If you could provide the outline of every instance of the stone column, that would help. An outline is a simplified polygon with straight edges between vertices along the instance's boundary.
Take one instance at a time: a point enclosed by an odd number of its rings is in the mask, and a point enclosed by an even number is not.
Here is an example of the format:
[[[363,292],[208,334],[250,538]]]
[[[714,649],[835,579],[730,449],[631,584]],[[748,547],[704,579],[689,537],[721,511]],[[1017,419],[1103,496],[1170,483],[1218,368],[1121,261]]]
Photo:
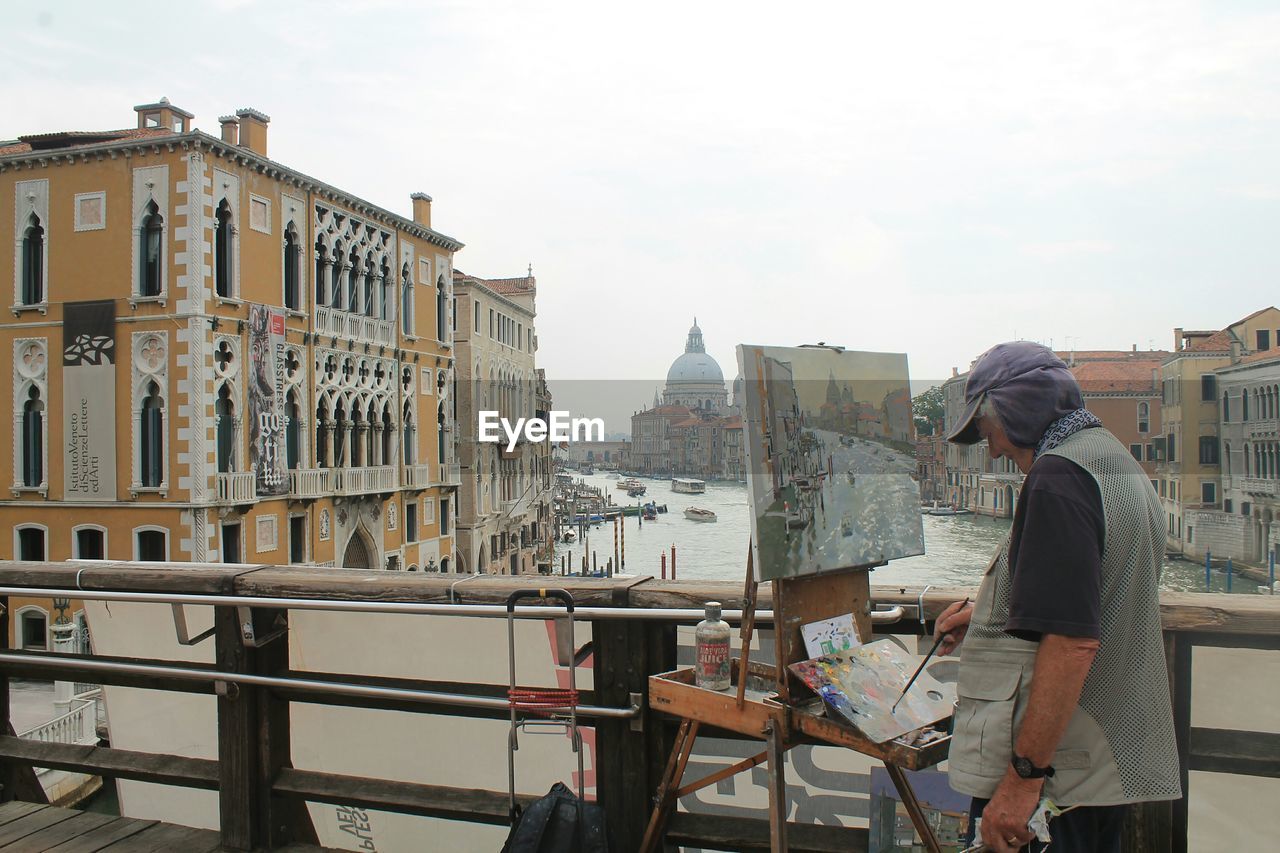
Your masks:
[[[66,619],[65,615],[60,615],[59,620],[52,625],[50,630],[53,636],[53,649],[55,653],[70,654],[75,651],[75,627],[73,623]],[[60,680],[55,682],[55,694],[54,699],[55,715],[60,716],[70,711],[74,694],[74,683]]]

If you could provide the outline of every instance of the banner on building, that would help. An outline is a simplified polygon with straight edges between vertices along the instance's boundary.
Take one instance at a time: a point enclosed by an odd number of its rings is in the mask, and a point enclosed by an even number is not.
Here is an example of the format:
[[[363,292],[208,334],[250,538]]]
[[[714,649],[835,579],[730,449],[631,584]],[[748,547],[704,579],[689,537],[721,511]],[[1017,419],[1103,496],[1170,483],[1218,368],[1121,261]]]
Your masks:
[[[284,378],[285,315],[283,311],[263,305],[252,304],[249,316],[249,338],[250,350],[248,392],[250,452],[258,496],[281,495],[288,492],[286,454]]]
[[[116,496],[115,329],[115,306],[111,300],[69,303],[64,306],[62,371],[64,440],[63,488],[65,500],[114,500]]]

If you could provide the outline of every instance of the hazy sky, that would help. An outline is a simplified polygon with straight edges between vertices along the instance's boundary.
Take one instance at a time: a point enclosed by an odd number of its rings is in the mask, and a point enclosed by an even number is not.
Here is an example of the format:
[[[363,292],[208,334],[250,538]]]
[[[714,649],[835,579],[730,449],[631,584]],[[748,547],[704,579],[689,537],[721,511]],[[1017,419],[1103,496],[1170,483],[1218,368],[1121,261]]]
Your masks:
[[[539,282],[540,363],[555,377],[663,378],[696,313],[711,351],[731,379],[739,340],[789,345],[820,340],[862,350],[907,351],[913,378],[943,377],[994,342],[1018,336],[1078,348],[1169,348],[1173,327],[1218,328],[1278,299],[1280,14],[1265,2],[889,3],[600,2],[306,3],[213,2],[199,3],[59,3],[6,9],[0,138],[51,130],[131,127],[133,106],[167,96],[215,136],[218,116],[249,105],[269,114],[271,157],[407,216],[413,190],[434,195],[434,226],[468,244],[456,266],[479,277],[519,276],[531,262]]]

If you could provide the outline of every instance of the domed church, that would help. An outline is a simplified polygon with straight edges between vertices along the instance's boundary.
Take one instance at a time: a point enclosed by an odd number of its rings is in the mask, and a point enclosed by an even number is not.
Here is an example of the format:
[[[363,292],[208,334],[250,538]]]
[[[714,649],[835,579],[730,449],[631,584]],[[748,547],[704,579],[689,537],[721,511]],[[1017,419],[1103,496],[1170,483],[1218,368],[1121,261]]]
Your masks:
[[[706,413],[723,414],[728,407],[728,397],[721,369],[716,360],[706,353],[702,334],[695,317],[693,326],[689,330],[685,350],[672,364],[668,372],[662,399],[663,405],[682,405]]]

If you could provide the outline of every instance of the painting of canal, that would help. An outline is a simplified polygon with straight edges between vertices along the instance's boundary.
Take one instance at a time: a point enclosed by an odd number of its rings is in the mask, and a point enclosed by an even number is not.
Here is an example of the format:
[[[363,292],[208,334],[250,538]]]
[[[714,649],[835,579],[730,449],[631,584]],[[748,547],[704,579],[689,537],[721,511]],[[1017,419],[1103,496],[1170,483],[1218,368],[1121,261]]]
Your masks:
[[[736,351],[744,380],[747,475],[757,580],[761,581],[883,563],[894,558],[923,554],[924,544],[915,477],[914,436],[906,355],[847,351],[826,347],[774,347],[740,345]]]

